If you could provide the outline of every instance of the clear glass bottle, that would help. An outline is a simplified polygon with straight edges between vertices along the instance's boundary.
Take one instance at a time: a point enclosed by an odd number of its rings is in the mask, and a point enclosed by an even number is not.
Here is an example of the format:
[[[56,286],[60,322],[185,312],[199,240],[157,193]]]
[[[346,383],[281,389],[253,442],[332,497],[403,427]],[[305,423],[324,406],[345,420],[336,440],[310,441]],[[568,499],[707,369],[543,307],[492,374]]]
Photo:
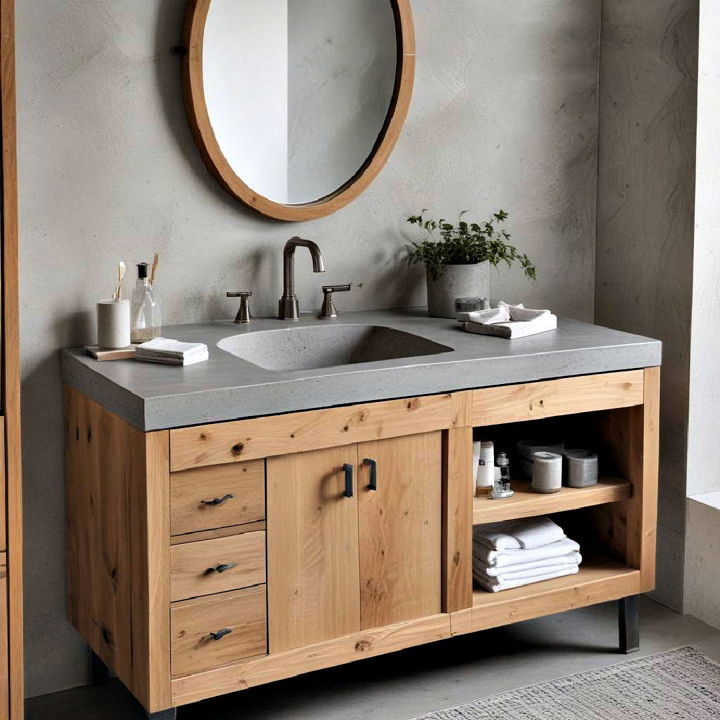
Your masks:
[[[138,263],[138,276],[132,296],[131,319],[131,343],[142,343],[159,336],[162,330],[160,300],[156,288],[149,283],[148,272],[148,263]]]
[[[514,491],[511,488],[509,460],[505,452],[499,452],[496,463],[499,473],[495,479],[493,488],[491,492],[491,498],[496,499],[501,499],[508,498],[514,495]]]

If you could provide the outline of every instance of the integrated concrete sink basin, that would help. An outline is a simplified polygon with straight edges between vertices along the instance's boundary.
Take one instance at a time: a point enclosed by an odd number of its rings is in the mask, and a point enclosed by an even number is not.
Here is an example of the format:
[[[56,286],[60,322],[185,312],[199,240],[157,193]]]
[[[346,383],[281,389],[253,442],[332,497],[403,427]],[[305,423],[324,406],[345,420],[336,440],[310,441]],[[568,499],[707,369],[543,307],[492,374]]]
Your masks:
[[[355,324],[327,324],[251,332],[224,338],[217,343],[218,348],[264,369],[277,372],[314,369],[405,358],[411,358],[450,352],[454,349],[414,334],[383,326]]]

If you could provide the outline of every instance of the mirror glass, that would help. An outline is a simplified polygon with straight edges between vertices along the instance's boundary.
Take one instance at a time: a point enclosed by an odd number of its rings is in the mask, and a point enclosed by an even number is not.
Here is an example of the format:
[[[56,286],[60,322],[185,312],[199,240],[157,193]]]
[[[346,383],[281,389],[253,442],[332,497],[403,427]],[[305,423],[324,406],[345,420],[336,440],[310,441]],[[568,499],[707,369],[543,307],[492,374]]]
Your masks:
[[[397,64],[397,47],[395,19],[391,0],[211,0],[203,36],[202,77],[209,120],[220,149],[236,175],[255,192],[281,204],[311,203],[335,192],[356,175],[371,154],[391,108]]]

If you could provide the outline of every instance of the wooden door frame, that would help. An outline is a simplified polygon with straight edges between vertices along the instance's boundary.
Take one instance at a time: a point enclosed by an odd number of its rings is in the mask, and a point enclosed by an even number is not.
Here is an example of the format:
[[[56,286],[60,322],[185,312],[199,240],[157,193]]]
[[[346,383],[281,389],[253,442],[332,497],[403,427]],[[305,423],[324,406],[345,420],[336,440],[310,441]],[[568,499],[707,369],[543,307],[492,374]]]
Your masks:
[[[14,0],[0,0],[0,111],[2,119],[2,171],[3,201],[2,210],[3,339],[2,369],[3,381],[2,398],[5,417],[5,440],[7,533],[9,639],[10,713],[11,720],[20,720],[23,716],[24,694],[23,671],[22,536],[22,504],[21,475],[19,325],[18,258],[18,215],[16,137],[15,58],[15,13]]]

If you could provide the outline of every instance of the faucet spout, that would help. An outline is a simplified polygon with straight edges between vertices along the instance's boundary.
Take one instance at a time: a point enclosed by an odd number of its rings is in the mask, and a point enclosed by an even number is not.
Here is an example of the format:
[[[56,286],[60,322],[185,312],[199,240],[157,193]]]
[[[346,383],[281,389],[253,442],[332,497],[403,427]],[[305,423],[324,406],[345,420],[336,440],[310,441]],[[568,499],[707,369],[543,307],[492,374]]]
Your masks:
[[[313,265],[313,271],[317,273],[325,271],[323,259],[319,246],[313,241],[301,238],[296,236],[287,241],[284,250],[284,258],[286,262],[289,258],[292,262],[296,247],[306,247],[310,252]]]
[[[283,295],[279,303],[279,319],[299,320],[299,306],[294,287],[294,266],[295,248],[300,247],[306,247],[310,251],[313,267],[315,273],[326,272],[320,248],[315,242],[298,237],[292,237],[285,245],[283,253]]]

